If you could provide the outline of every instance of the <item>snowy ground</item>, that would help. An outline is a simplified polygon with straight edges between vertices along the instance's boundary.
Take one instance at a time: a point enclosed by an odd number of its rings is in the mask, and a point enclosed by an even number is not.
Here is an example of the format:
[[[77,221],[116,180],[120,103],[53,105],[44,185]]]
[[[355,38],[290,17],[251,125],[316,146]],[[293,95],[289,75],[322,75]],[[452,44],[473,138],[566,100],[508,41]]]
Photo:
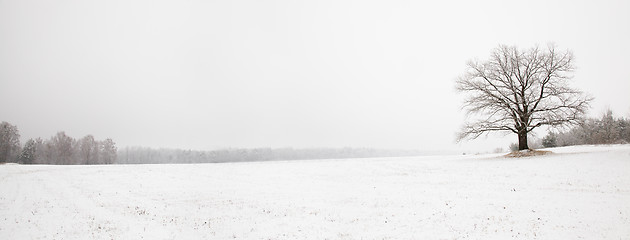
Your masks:
[[[0,239],[309,239],[504,239],[508,238],[543,239],[630,239],[630,145],[584,146],[551,149],[556,154],[527,158],[504,158],[494,155],[299,161],[212,164],[162,165],[56,166],[0,165]]]

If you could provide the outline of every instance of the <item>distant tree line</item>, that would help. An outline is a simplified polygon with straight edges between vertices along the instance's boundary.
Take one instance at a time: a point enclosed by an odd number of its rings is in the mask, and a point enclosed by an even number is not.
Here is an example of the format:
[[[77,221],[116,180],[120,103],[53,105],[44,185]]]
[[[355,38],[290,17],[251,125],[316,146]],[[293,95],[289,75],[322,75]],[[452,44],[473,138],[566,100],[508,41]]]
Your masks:
[[[305,149],[283,148],[256,148],[252,149],[232,148],[210,151],[201,151],[174,149],[156,149],[144,147],[126,147],[118,150],[113,140],[109,139],[98,141],[91,134],[77,140],[69,136],[64,132],[59,132],[54,136],[46,140],[40,138],[30,139],[22,146],[20,142],[20,135],[17,127],[6,122],[2,122],[0,126],[0,163],[13,162],[25,164],[151,164],[174,163],[210,163],[288,160],[328,159],[383,157],[396,157],[426,155],[431,153],[412,150],[390,150],[367,148],[315,148]]]
[[[88,135],[78,140],[66,135],[63,131],[46,140],[39,138],[31,139],[27,140],[23,147],[20,144],[20,135],[17,127],[6,122],[2,122],[0,126],[0,163],[15,162],[25,164],[112,164],[116,162],[117,156],[117,149],[113,140],[109,139],[101,141],[95,140],[92,135]]]
[[[150,164],[173,163],[210,163],[233,162],[269,161],[278,160],[293,160],[326,159],[361,158],[374,157],[391,157],[414,156],[422,155],[427,153],[411,150],[387,150],[367,148],[317,148],[305,149],[283,148],[257,148],[251,149],[235,148],[210,151],[201,151],[174,149],[157,149],[142,147],[127,147],[119,150],[117,163],[124,164]]]
[[[630,143],[630,119],[622,118],[615,118],[611,110],[609,110],[598,119],[594,118],[590,118],[586,119],[576,126],[566,131],[560,131],[556,132],[550,131],[542,140],[542,145],[545,147],[553,147],[590,144],[619,144]]]

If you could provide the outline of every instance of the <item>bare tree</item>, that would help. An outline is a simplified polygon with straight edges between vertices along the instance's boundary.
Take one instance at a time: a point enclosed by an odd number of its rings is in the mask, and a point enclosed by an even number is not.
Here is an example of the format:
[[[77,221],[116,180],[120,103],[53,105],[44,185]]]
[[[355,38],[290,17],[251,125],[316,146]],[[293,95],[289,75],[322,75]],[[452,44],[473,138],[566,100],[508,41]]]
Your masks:
[[[116,162],[117,156],[117,149],[115,145],[115,142],[111,139],[106,139],[106,140],[99,142],[99,164],[112,164]]]
[[[99,151],[99,146],[92,135],[88,135],[83,138],[79,140],[79,157],[78,161],[82,164],[97,164],[98,157]]]
[[[75,159],[75,140],[67,135],[63,131],[56,134],[51,140],[53,146],[53,150],[54,158],[52,161],[56,164],[76,164]]]
[[[0,163],[9,162],[17,160],[17,157],[19,153],[20,147],[20,136],[19,131],[17,127],[7,122],[2,122],[0,125]]]
[[[571,51],[556,51],[555,46],[549,45],[546,49],[534,48],[521,51],[517,47],[501,45],[493,51],[489,60],[483,62],[475,61],[468,61],[468,71],[456,81],[456,89],[468,95],[464,107],[467,111],[468,115],[477,117],[474,121],[465,125],[457,140],[468,139],[473,139],[487,133],[496,131],[511,132],[518,135],[518,150],[529,149],[527,141],[528,133],[540,126],[559,126],[577,123],[589,107],[589,103],[592,99],[580,91],[569,87],[568,83],[575,68],[573,64],[574,57]]]

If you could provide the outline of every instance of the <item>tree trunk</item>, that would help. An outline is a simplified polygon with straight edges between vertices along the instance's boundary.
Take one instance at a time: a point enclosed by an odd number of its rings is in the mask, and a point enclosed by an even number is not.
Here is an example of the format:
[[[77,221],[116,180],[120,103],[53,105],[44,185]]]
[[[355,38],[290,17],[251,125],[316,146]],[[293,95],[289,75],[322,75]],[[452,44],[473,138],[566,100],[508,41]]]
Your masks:
[[[519,148],[518,147],[519,152],[521,150],[529,149],[527,139],[527,132],[525,131],[519,131],[518,135],[518,139],[519,143],[518,142]]]

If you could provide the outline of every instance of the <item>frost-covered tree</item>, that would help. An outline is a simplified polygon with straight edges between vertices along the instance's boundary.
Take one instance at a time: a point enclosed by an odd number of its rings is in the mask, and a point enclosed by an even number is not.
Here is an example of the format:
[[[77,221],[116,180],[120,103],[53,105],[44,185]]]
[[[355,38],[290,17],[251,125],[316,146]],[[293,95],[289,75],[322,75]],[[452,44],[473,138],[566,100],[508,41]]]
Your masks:
[[[630,143],[630,119],[626,119],[622,118],[618,120],[617,126],[619,133],[619,138],[620,138],[622,142],[629,143]]]
[[[46,154],[51,151],[49,151],[45,143],[42,139],[38,137],[39,138],[33,139],[35,144],[35,152],[33,162],[33,164],[42,164],[46,163]]]
[[[19,158],[19,162],[25,164],[31,164],[35,163],[37,156],[37,142],[33,139],[29,139],[25,144],[22,150]]]
[[[79,145],[78,154],[78,161],[82,164],[98,164],[99,149],[99,145],[92,135],[88,135],[81,139],[80,138],[78,145]]]
[[[38,146],[36,149],[37,154],[36,155],[36,162],[42,164],[62,164],[56,162],[55,163],[56,159],[55,149],[53,144],[52,139],[51,140],[43,141]]]
[[[75,157],[75,140],[67,135],[63,131],[58,133],[51,140],[53,147],[53,163],[58,164],[76,164]]]
[[[99,164],[112,164],[116,162],[117,156],[117,149],[113,140],[111,139],[107,139],[105,140],[100,142],[99,145]]]
[[[7,122],[3,121],[0,125],[0,163],[11,162],[16,161],[19,153],[20,145],[20,136],[19,131],[17,127]]]
[[[594,143],[607,144],[615,143],[619,139],[620,131],[613,116],[612,110],[607,110],[599,121],[595,121],[593,129],[595,129],[594,137],[593,141]]]
[[[542,143],[543,147],[548,148],[552,148],[557,146],[557,136],[554,132],[550,132],[542,139]]]
[[[578,123],[589,106],[590,98],[584,95],[581,91],[569,87],[568,82],[574,69],[572,51],[557,51],[553,45],[549,45],[547,49],[541,49],[537,47],[525,50],[521,50],[516,47],[502,45],[495,49],[487,61],[468,61],[468,71],[456,81],[456,89],[467,95],[464,107],[467,111],[469,117],[475,117],[474,121],[465,125],[457,140],[468,139],[473,139],[490,132],[510,132],[518,135],[518,150],[529,149],[527,138],[528,133],[541,126],[559,126]]]

